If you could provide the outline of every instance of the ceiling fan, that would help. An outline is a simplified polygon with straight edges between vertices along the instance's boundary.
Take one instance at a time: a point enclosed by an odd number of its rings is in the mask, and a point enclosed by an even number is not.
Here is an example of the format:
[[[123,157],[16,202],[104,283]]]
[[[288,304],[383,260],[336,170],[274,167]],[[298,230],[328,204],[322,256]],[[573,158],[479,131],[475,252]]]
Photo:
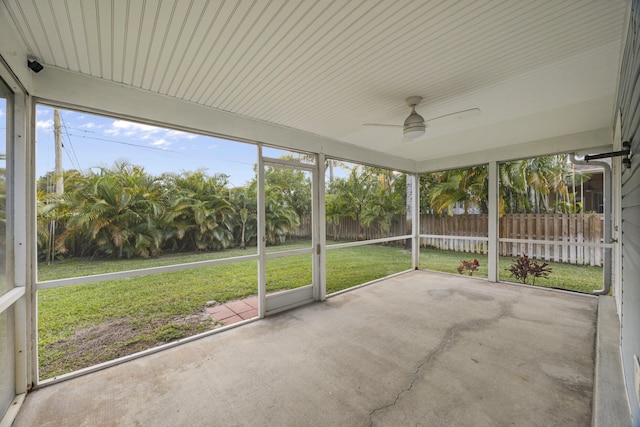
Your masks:
[[[422,97],[418,96],[411,96],[406,99],[406,102],[412,110],[410,114],[402,125],[366,123],[362,126],[398,127],[402,127],[404,135],[403,142],[410,142],[422,136],[425,132],[426,126],[430,126],[439,125],[460,120],[477,115],[481,112],[479,108],[474,108],[460,111],[433,118],[425,121],[423,117],[416,112],[415,108],[422,101]]]

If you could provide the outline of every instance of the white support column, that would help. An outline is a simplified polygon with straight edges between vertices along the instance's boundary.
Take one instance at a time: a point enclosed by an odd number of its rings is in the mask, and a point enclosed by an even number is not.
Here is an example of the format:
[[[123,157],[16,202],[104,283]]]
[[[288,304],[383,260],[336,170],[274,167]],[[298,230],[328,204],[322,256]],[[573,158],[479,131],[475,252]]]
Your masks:
[[[264,164],[262,154],[262,145],[258,145],[257,176],[257,238],[258,262],[258,281],[259,317],[262,318],[265,316],[266,308],[266,265],[265,250],[266,246],[265,225],[265,181]]]
[[[318,274],[315,276],[318,286],[318,294],[317,298],[320,302],[326,300],[326,215],[325,192],[325,181],[326,167],[325,163],[326,159],[324,154],[317,155],[317,169],[318,173],[314,182],[314,187],[317,188],[317,209],[315,209],[317,226],[314,232],[316,236],[314,239],[317,267]]]
[[[488,253],[488,280],[492,282],[497,282],[499,278],[498,270],[499,266],[498,259],[498,227],[499,215],[498,192],[498,163],[492,160],[488,165],[489,170],[488,177]]]
[[[419,269],[420,245],[419,246],[420,241],[419,237],[420,231],[420,175],[416,173],[417,174],[407,175],[407,179],[411,179],[412,181],[411,185],[412,189],[411,196],[411,207],[412,229],[412,269]]]
[[[27,261],[35,257],[30,256],[33,252],[34,245],[31,239],[30,225],[34,225],[35,211],[34,201],[35,197],[33,180],[35,175],[34,169],[35,164],[32,153],[29,125],[30,98],[24,94],[16,93],[13,102],[13,144],[7,144],[8,151],[11,164],[8,168],[9,173],[10,209],[7,208],[8,222],[12,224],[8,242],[13,242],[13,260],[9,256],[8,262],[13,262],[12,266],[7,266],[8,275],[13,274],[14,286],[26,288],[24,296],[16,302],[14,314],[15,322],[15,378],[16,394],[26,393],[32,380],[29,374],[29,349],[37,349],[37,335],[35,329],[29,327],[29,313],[36,308],[31,305],[34,281],[27,279],[33,276],[30,268],[32,263]]]
[[[37,335],[29,333],[28,311],[28,295],[25,295],[14,304],[14,313],[15,333],[14,337],[15,349],[15,383],[16,395],[26,393],[30,387],[31,382],[30,378],[31,376],[28,364],[30,360],[28,356],[29,341],[29,337]]]
[[[36,103],[32,97],[27,96],[25,121],[26,131],[26,169],[24,174],[26,182],[25,194],[27,202],[26,211],[26,243],[27,263],[25,267],[27,284],[26,307],[27,342],[28,346],[27,353],[27,380],[29,387],[39,383],[38,326],[38,298],[36,285],[37,279],[37,232],[36,197],[36,137],[35,133],[36,125]]]

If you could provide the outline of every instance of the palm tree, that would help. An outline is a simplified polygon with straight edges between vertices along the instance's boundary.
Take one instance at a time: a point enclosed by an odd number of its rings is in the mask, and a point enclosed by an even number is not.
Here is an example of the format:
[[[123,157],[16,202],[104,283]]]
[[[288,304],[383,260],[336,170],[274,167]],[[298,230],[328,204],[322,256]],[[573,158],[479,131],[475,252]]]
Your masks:
[[[289,206],[287,200],[282,197],[282,193],[276,188],[267,188],[265,191],[265,231],[268,245],[274,245],[280,243],[284,243],[289,234],[300,224],[299,217],[294,208]]]
[[[481,207],[484,201],[484,192],[486,187],[487,169],[484,165],[475,167],[456,170],[450,170],[433,174],[433,178],[431,186],[429,190],[428,198],[430,205],[436,213],[446,212],[449,216],[453,214],[453,210],[456,205],[461,203],[466,215],[472,207]]]
[[[241,249],[246,249],[246,245],[252,238],[256,236],[257,230],[257,202],[255,192],[248,188],[241,187],[230,190],[230,200],[236,212],[235,219],[235,227],[240,229],[238,238]]]
[[[371,183],[370,187],[372,190],[377,188],[377,191],[370,191],[361,220],[365,226],[370,227],[374,225],[378,227],[380,234],[388,237],[393,218],[398,214],[405,213],[407,192],[406,179],[405,175],[384,169],[365,167],[370,173],[370,179],[376,179],[377,183]]]
[[[217,250],[229,247],[233,242],[233,218],[235,210],[229,200],[228,177],[222,174],[207,176],[202,170],[177,174],[167,174],[163,175],[167,193],[168,208],[163,220],[167,229],[167,238],[176,240],[176,244],[182,243],[182,249],[190,248],[200,250],[212,249]]]
[[[72,191],[68,191],[55,202],[56,215],[65,221],[65,229],[56,240],[56,250],[62,254],[68,251],[67,245],[69,241],[83,241],[83,248],[94,247],[97,252],[120,258],[124,257],[157,255],[160,251],[163,241],[163,236],[159,226],[159,221],[163,214],[165,205],[161,188],[157,180],[146,173],[143,168],[125,162],[116,164],[112,169],[102,167],[99,173],[90,172],[81,183]]]
[[[589,175],[572,171],[565,155],[557,155],[500,163],[499,170],[500,187],[499,192],[499,214],[520,212],[525,213],[562,212],[575,211],[575,199],[570,190],[588,177]],[[453,208],[460,202],[466,214],[473,205],[482,212],[487,213],[488,187],[487,181],[488,171],[486,165],[469,168],[426,174],[421,177],[422,196],[422,212],[431,209],[437,213],[453,214]]]
[[[353,218],[353,214],[349,212],[347,201],[341,194],[333,192],[326,193],[325,206],[325,211],[326,219],[332,226],[332,236],[335,241],[339,240],[342,229],[342,219],[348,217]]]
[[[312,190],[311,179],[304,171],[279,167],[267,167],[265,170],[265,187],[276,189],[281,192],[287,204],[295,210],[298,216],[310,214],[311,210]],[[281,156],[285,159],[291,160],[291,156]]]
[[[379,186],[379,182],[376,174],[374,170],[365,166],[355,165],[351,170],[348,178],[337,178],[333,183],[337,196],[343,199],[341,203],[344,208],[343,216],[347,216],[353,218],[360,226],[360,238],[365,239],[362,217],[367,207],[368,200],[373,194],[377,194]]]
[[[405,209],[404,199],[400,193],[392,191],[390,187],[385,188],[381,186],[376,194],[374,194],[368,200],[364,211],[361,218],[364,225],[368,227],[373,225],[377,225],[381,233],[388,238],[393,217],[398,214],[404,213]]]
[[[520,160],[501,164],[499,173],[500,179],[500,195],[504,203],[505,212],[521,212],[528,213],[561,212],[576,211],[575,199],[570,190],[588,178],[588,174],[573,171],[565,155],[550,156]]]
[[[36,204],[37,220],[36,226],[39,257],[44,259],[48,264],[57,256],[55,239],[66,229],[66,219],[71,217],[69,199],[85,180],[85,176],[76,170],[66,170],[64,174],[64,181],[68,183],[69,190],[66,198],[56,193],[55,183],[56,179],[55,174],[52,170],[37,180]],[[91,238],[80,238],[76,235],[67,239],[63,250],[67,253],[83,256]]]

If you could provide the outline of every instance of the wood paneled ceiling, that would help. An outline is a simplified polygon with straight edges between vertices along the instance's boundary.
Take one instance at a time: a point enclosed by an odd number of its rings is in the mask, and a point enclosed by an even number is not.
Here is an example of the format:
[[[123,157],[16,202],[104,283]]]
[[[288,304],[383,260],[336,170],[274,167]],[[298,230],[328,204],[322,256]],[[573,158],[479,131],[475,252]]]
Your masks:
[[[45,65],[88,75],[275,124],[418,161],[437,159],[613,126],[614,98],[629,3],[625,0],[586,1],[582,0],[497,1],[493,0],[343,0],[2,0],[31,56]],[[402,143],[402,129],[361,126],[365,123],[401,124],[410,112],[404,100],[414,94],[425,98],[417,111],[427,119],[470,108],[480,108],[481,115],[428,128],[424,137],[410,143]]]

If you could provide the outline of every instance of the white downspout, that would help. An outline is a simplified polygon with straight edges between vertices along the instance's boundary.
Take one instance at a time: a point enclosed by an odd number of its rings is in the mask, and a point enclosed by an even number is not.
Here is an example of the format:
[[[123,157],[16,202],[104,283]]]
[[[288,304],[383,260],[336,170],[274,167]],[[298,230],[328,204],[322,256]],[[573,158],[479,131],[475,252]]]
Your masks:
[[[612,187],[611,183],[612,177],[611,168],[609,164],[605,162],[576,160],[575,153],[571,153],[569,157],[571,162],[577,165],[583,165],[600,166],[604,168],[603,177],[603,185],[604,189],[603,194],[604,228],[604,237],[603,239],[605,243],[612,243],[612,205],[611,201],[612,191]],[[600,290],[593,291],[593,295],[606,295],[610,292],[612,280],[612,252],[611,248],[604,248],[604,287]]]

